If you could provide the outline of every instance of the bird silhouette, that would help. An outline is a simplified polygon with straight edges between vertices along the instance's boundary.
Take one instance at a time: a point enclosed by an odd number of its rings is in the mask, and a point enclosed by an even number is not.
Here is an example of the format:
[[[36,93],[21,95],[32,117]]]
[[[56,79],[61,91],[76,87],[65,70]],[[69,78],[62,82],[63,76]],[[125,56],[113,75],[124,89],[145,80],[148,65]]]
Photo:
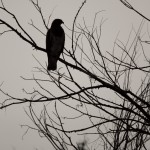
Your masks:
[[[60,55],[63,51],[65,40],[65,34],[63,29],[60,25],[64,23],[61,19],[56,19],[52,22],[51,27],[48,31],[46,37],[46,50],[48,58],[48,65],[47,70],[56,70],[57,68],[57,62],[60,56]]]

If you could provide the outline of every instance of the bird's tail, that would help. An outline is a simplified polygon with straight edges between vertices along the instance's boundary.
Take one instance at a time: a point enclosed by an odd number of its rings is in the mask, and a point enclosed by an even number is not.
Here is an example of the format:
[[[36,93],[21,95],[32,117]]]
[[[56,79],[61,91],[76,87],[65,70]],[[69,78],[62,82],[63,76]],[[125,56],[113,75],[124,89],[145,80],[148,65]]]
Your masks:
[[[57,68],[57,58],[53,57],[48,57],[48,65],[47,70],[56,70]]]

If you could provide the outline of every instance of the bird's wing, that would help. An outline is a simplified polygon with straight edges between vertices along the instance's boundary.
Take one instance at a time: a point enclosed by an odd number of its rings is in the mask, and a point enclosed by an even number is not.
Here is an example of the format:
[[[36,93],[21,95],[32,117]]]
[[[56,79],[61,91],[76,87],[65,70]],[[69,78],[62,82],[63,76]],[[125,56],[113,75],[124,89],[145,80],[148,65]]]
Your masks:
[[[52,45],[53,47],[54,41],[51,29],[49,29],[46,36],[46,49],[47,53],[51,53],[50,52]]]

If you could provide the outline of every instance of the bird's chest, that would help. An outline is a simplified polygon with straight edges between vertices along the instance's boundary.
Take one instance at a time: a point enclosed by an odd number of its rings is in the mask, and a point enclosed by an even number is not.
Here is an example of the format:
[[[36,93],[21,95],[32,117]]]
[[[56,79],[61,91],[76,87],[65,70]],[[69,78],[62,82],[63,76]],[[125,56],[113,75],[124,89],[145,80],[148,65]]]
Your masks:
[[[62,45],[64,41],[63,36],[54,36],[53,39],[54,44],[57,45]]]
[[[64,42],[64,37],[59,35],[60,36],[55,36],[57,35],[53,36],[51,47],[51,51],[52,53],[55,52],[55,54],[60,52],[62,49]]]

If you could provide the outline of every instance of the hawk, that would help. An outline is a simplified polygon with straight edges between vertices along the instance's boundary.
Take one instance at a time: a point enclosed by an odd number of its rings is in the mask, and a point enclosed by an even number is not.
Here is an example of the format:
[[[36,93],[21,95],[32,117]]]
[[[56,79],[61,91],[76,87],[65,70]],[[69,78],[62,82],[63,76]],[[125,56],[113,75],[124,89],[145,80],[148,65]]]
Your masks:
[[[65,39],[65,34],[63,29],[60,25],[64,23],[61,19],[55,19],[52,23],[51,27],[48,31],[46,37],[46,50],[48,58],[48,65],[47,70],[56,70],[57,68],[57,62],[61,53],[63,52],[64,45]]]

